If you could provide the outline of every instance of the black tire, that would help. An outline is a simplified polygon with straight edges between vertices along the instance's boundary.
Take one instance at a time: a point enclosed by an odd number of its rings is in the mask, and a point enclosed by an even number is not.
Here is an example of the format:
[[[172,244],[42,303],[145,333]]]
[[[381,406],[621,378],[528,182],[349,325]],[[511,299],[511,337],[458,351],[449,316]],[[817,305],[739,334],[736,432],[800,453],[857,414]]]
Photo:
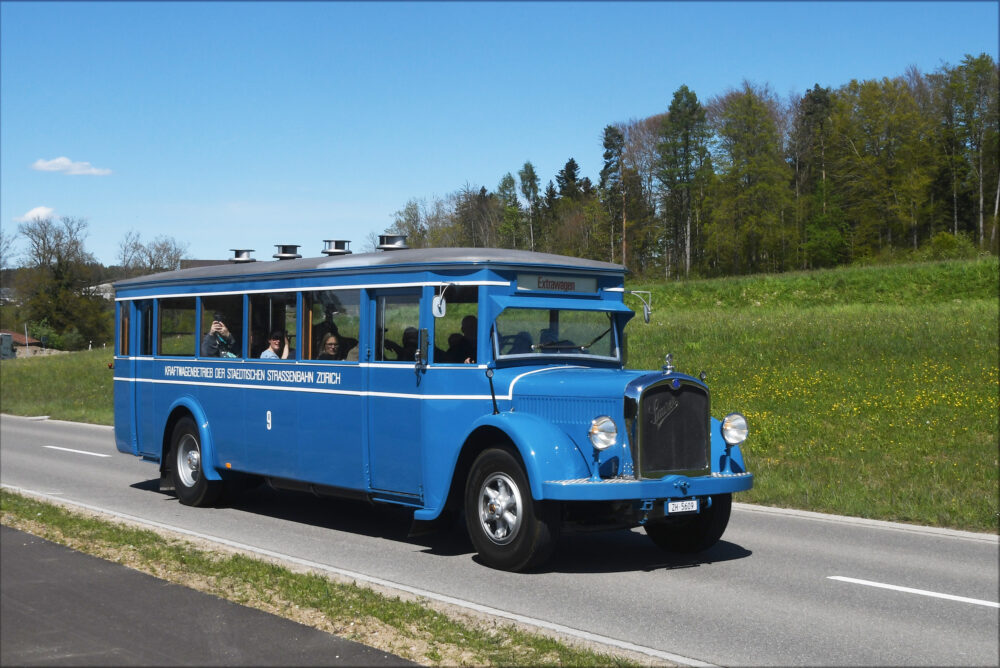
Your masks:
[[[726,530],[731,512],[732,494],[713,496],[711,506],[697,514],[675,519],[657,520],[644,525],[645,532],[656,545],[667,551],[685,553],[692,553],[704,551],[716,544]]]
[[[510,571],[523,571],[538,565],[548,558],[554,548],[559,532],[559,513],[557,504],[534,501],[527,479],[519,460],[506,448],[491,448],[481,453],[474,462],[467,480],[465,494],[466,523],[470,538],[482,561],[490,567]]]
[[[211,506],[218,500],[223,490],[223,481],[212,481],[205,478],[202,469],[202,452],[199,432],[193,420],[189,417],[183,417],[176,423],[173,432],[168,460],[176,494],[182,504],[192,506]]]

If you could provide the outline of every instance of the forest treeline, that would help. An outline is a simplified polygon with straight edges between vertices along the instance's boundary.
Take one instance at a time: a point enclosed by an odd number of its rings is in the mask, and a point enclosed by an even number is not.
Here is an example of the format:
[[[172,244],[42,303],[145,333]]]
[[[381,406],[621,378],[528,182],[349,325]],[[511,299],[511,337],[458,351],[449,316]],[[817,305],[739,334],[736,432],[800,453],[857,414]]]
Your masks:
[[[986,53],[925,74],[912,67],[903,75],[879,80],[852,81],[835,89],[817,86],[783,101],[766,86],[748,83],[704,103],[684,84],[675,92],[666,112],[643,119],[609,124],[603,131],[604,164],[595,179],[582,175],[573,157],[544,187],[531,161],[504,175],[494,190],[468,183],[444,198],[412,198],[396,215],[391,231],[408,235],[410,246],[461,246],[530,249],[622,263],[636,274],[672,278],[808,269],[899,256],[951,257],[998,251],[997,209],[1000,204],[998,66]]]

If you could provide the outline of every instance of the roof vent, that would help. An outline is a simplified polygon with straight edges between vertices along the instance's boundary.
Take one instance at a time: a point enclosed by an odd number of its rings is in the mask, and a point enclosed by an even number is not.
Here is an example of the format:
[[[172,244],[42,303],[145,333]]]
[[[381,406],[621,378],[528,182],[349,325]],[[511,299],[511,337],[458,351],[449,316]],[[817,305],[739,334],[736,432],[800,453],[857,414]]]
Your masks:
[[[330,256],[351,254],[352,252],[349,248],[350,240],[324,240],[325,246],[321,252],[326,255]]]
[[[273,257],[278,260],[285,260],[301,258],[302,257],[297,251],[300,245],[290,245],[276,244],[278,252],[271,257]]]
[[[234,257],[230,258],[229,262],[234,263],[241,263],[254,262],[257,260],[249,255],[255,249],[230,249],[230,251],[234,253]]]
[[[379,236],[379,244],[377,248],[384,251],[399,250],[404,250],[409,248],[406,243],[406,235],[394,234],[383,234]]]

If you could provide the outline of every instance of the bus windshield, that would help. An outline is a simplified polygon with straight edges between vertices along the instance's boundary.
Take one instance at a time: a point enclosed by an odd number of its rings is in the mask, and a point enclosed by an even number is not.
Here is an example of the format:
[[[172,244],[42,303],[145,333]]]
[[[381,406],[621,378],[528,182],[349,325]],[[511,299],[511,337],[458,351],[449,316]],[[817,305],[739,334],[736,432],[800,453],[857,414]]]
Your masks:
[[[497,317],[495,325],[495,349],[497,359],[523,358],[544,355],[598,358],[617,361],[621,358],[614,325],[614,315],[610,312],[556,309],[507,308]]]

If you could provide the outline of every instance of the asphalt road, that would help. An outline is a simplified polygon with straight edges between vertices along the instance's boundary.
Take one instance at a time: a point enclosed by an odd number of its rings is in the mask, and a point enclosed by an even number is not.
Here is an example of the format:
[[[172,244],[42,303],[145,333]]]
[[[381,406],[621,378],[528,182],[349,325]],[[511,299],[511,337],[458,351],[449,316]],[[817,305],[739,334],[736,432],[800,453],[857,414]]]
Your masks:
[[[401,658],[265,612],[240,605],[129,569],[4,526],[0,528],[0,591],[0,665],[9,666],[182,666],[395,666],[416,665]]]
[[[186,531],[362,579],[370,579],[542,625],[643,648],[656,656],[722,665],[998,665],[998,539],[994,536],[737,505],[723,542],[696,559],[663,554],[639,531],[565,537],[544,571],[530,574],[508,574],[480,566],[461,531],[408,540],[409,523],[403,512],[259,488],[225,508],[197,509],[181,506],[173,496],[157,492],[157,467],[115,451],[110,428],[3,416],[0,420],[0,481],[4,485]]]

